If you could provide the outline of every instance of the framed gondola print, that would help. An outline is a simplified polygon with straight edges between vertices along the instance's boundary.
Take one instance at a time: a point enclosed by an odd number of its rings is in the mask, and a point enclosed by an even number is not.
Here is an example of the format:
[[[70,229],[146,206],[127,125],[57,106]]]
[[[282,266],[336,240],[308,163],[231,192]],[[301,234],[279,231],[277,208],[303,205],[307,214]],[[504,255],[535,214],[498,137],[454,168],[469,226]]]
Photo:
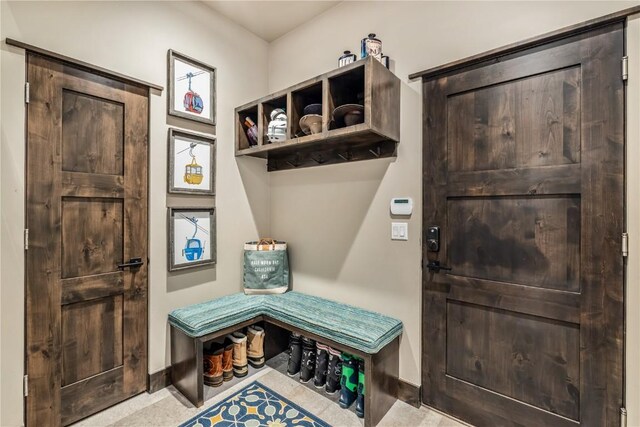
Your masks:
[[[167,191],[171,193],[201,195],[215,195],[215,181],[216,139],[212,137],[181,130],[170,128],[168,134],[168,174]]]
[[[168,270],[173,271],[215,264],[216,260],[215,208],[168,208],[168,246],[169,250],[168,259]]]
[[[168,101],[168,114],[212,125],[216,125],[216,68],[174,51],[168,50],[168,86],[169,90]]]

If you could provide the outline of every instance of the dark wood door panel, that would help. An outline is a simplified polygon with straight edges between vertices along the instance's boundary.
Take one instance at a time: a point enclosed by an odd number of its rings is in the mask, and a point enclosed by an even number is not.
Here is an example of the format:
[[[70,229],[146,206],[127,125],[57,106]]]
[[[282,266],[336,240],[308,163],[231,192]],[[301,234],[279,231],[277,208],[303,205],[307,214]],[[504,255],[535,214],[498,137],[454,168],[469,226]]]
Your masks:
[[[624,29],[620,21],[487,63],[423,80],[423,225],[440,227],[440,250],[432,253],[423,246],[423,267],[437,260],[451,271],[423,270],[423,402],[481,426],[601,426],[618,425],[622,397],[623,301],[623,265],[620,247],[623,228],[624,134],[624,89],[620,74]]]
[[[448,300],[447,305],[447,374],[454,377],[540,408],[575,420],[579,420],[579,340],[579,325],[551,320],[510,311],[494,309],[479,305]]]
[[[580,269],[580,197],[532,197],[509,197],[449,199],[447,208],[448,212],[447,230],[456,230],[447,234],[448,265],[452,268],[451,274],[464,276],[575,292],[579,290]]]
[[[509,82],[476,89],[459,94],[451,95],[447,98],[449,172],[520,168],[578,163],[580,158],[580,120],[578,107],[580,102],[580,68],[575,66]]]
[[[147,258],[147,206],[148,92],[141,88],[99,76],[35,55],[28,55],[28,79],[31,89],[31,99],[28,105],[27,220],[31,238],[27,259],[27,370],[29,377],[29,395],[27,399],[27,425],[67,425],[145,390],[147,369],[147,265],[135,270],[119,270],[118,265],[133,257]]]

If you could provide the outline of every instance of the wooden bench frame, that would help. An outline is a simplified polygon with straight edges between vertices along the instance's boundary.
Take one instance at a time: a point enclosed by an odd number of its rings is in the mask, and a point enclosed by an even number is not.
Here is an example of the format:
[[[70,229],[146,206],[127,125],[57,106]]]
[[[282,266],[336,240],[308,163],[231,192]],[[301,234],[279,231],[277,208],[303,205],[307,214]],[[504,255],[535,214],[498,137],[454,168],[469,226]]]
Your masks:
[[[261,315],[248,320],[215,332],[199,337],[194,338],[187,335],[181,330],[171,324],[171,377],[173,385],[192,403],[197,407],[204,405],[203,356],[203,343],[215,339],[258,322],[265,322],[265,326],[273,325],[279,328],[300,334],[337,349],[357,356],[365,360],[365,408],[364,427],[372,427],[378,424],[397,399],[398,389],[399,363],[399,337],[395,338],[378,352],[374,354],[366,353],[303,330],[299,328],[265,315]],[[279,342],[274,343],[267,329],[265,340],[265,358],[273,357],[287,345],[280,336]]]

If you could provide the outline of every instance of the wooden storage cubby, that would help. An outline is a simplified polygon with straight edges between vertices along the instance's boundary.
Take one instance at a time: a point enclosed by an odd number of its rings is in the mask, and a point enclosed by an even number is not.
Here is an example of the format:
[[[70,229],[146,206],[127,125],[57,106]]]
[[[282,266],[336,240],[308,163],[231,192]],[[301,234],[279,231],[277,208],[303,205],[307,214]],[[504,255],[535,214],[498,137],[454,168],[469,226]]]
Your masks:
[[[276,93],[236,108],[236,156],[253,156],[267,159],[267,169],[273,171],[395,156],[400,134],[400,80],[379,62],[375,58],[369,57],[306,81]],[[287,140],[269,144],[266,136],[267,128],[273,108],[281,108],[285,104],[288,121]],[[310,135],[302,135],[299,123],[304,107],[313,103],[322,103],[322,132]],[[360,104],[364,106],[364,122],[350,126],[341,125],[331,120],[335,107],[346,104]],[[243,123],[245,115],[254,113],[262,119],[258,122],[259,144],[250,148]]]
[[[248,117],[255,123],[258,124],[258,107],[255,103],[254,105],[247,106],[241,110],[237,110],[235,115],[236,117],[236,145],[237,149],[243,149],[256,148],[250,146],[249,139],[246,133],[248,128],[245,124],[245,118]]]

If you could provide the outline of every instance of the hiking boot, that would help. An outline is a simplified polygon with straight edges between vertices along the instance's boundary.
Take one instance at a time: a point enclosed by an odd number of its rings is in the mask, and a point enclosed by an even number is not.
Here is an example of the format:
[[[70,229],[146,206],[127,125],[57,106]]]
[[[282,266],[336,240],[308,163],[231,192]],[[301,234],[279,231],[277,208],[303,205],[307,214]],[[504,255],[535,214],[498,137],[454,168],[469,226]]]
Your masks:
[[[232,379],[234,374],[233,373],[233,343],[227,336],[225,339],[223,353],[222,362],[223,380],[228,381]]]
[[[314,376],[316,361],[316,348],[315,341],[305,337],[302,337],[302,357],[300,375],[300,382],[306,383]]]
[[[342,365],[341,386],[341,390],[339,404],[344,409],[349,408],[357,398],[358,372],[358,362],[354,357],[346,353],[342,353]]]
[[[247,356],[247,336],[240,332],[235,332],[227,337],[233,342],[233,356],[232,363],[234,376],[239,378],[248,375]]]
[[[247,355],[249,364],[255,368],[261,368],[265,365],[264,350],[264,341],[265,333],[262,327],[254,325],[247,328],[247,340],[248,344]]]
[[[300,335],[292,332],[289,339],[289,346],[288,348],[289,356],[287,372],[288,376],[293,376],[300,372],[301,364],[302,351],[301,346],[301,339]]]
[[[204,360],[203,369],[204,383],[214,387],[220,386],[223,382],[222,360],[223,354],[223,349],[221,345],[217,343],[212,343],[209,349],[205,350],[203,360]]]
[[[328,355],[329,347],[323,344],[317,343],[316,358],[316,366],[314,378],[314,386],[317,388],[323,388],[326,384],[328,364]]]
[[[364,360],[360,359],[358,361],[358,378],[357,395],[356,404],[355,408],[356,414],[359,418],[364,418],[364,408],[365,402],[364,398],[365,394],[365,375]]]
[[[329,394],[333,394],[340,389],[340,383],[342,371],[342,364],[341,355],[340,351],[336,350],[332,348],[329,348],[327,374],[325,391]]]

